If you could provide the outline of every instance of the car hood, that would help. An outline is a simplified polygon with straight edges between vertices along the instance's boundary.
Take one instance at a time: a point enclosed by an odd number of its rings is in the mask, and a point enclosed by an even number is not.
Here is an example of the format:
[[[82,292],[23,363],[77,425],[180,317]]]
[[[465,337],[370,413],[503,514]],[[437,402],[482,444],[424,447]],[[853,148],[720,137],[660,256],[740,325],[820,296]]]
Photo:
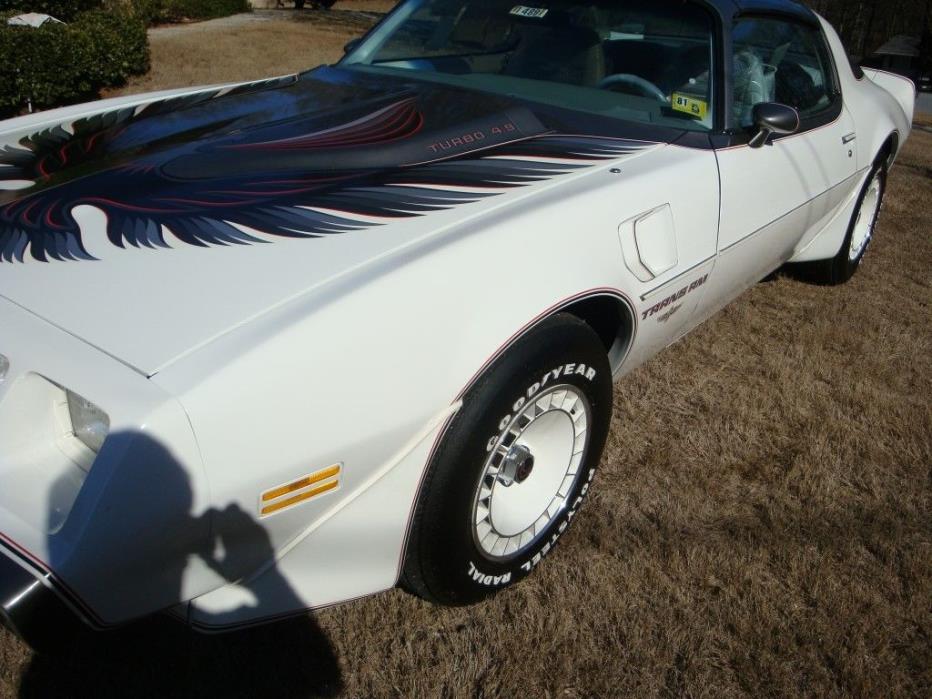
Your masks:
[[[79,117],[56,118],[54,111],[39,125],[0,130],[0,295],[150,376],[180,356],[276,306],[409,245],[608,162],[640,154],[656,145],[640,138],[619,138],[617,121],[438,84],[325,67],[304,75],[104,106]]]

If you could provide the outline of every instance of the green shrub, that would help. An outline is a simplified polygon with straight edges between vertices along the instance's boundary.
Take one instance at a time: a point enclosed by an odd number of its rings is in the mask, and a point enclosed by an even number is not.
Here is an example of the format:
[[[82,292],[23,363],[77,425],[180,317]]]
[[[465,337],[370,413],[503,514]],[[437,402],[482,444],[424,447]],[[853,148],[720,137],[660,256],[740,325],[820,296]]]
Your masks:
[[[94,81],[105,87],[113,87],[125,84],[128,77],[132,75],[140,75],[148,72],[150,66],[148,41],[144,23],[137,18],[123,14],[101,11],[92,11],[81,16],[75,25],[83,34],[92,38],[93,52],[89,65]]]
[[[176,21],[184,19],[207,19],[221,17],[252,10],[248,0],[162,0],[164,18],[171,21]]]
[[[13,58],[0,62],[0,115],[7,116],[21,111],[30,101],[39,108],[78,101],[93,92],[90,77],[79,70],[79,65],[91,51],[90,39],[82,34],[74,35],[61,25],[48,24],[37,29],[17,27],[0,26],[0,55]]]
[[[111,0],[111,2],[116,2],[120,3],[129,8],[147,27],[162,18],[164,12],[164,0]]]
[[[31,103],[34,108],[43,109],[96,98],[101,88],[121,86],[132,75],[145,73],[149,66],[149,52],[145,27],[141,21],[129,13],[97,11],[81,13],[73,23],[65,25],[48,23],[40,28],[16,27],[0,24],[0,56],[6,57],[0,64],[0,116],[8,116],[22,111]]]
[[[0,0],[0,12],[14,11],[18,13],[35,12],[47,14],[63,21],[70,22],[83,12],[100,8],[103,4],[103,0]]]
[[[103,7],[108,10],[132,14],[145,24],[147,27],[162,19],[164,12],[164,0],[103,0]]]
[[[187,20],[203,20],[221,17],[243,12],[248,12],[252,9],[248,0],[103,0],[104,7],[131,12],[148,26],[157,22],[175,22]]]
[[[82,13],[103,8],[114,12],[131,13],[148,26],[158,21],[202,20],[226,16],[237,13],[251,11],[249,0],[0,0],[0,14],[8,11],[23,12],[39,12],[47,14],[67,22],[73,21]]]

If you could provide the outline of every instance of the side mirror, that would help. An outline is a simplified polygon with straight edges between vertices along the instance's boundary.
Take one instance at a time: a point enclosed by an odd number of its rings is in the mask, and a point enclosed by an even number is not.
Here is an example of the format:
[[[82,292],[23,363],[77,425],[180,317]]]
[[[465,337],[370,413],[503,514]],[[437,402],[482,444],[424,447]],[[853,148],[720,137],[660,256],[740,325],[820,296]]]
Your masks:
[[[758,129],[758,133],[753,137],[749,144],[753,148],[759,148],[763,146],[775,135],[790,135],[798,132],[801,125],[800,117],[797,109],[778,103],[762,103],[754,106],[753,111],[754,122]]]
[[[355,38],[346,43],[343,48],[344,54],[348,54],[353,51],[358,47],[362,40],[361,38]]]

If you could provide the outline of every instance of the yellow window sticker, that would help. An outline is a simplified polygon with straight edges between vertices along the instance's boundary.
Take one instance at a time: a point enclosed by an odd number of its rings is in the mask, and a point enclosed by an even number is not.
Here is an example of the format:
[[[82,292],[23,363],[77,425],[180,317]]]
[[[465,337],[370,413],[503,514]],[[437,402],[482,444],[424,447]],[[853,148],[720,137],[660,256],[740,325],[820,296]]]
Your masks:
[[[672,107],[674,111],[685,113],[700,119],[706,119],[709,107],[707,102],[703,100],[697,99],[681,93],[673,93],[672,98]]]

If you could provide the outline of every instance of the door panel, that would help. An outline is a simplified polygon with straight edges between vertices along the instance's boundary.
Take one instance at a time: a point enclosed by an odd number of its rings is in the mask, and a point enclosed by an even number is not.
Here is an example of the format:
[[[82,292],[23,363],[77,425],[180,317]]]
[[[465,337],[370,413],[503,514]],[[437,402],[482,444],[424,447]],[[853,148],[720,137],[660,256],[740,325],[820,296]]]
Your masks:
[[[801,241],[823,228],[846,199],[851,187],[856,186],[857,158],[854,121],[843,105],[836,71],[824,36],[819,29],[774,15],[741,18],[733,27],[733,91],[730,104],[732,116],[748,139],[758,131],[752,122],[755,105],[774,101],[795,108],[800,116],[800,133],[775,139],[759,148],[742,145],[717,151],[721,188],[721,213],[716,272],[706,292],[706,301],[696,314],[701,318],[707,315],[790,259]]]
[[[825,215],[824,211],[805,212],[800,219],[796,209],[810,207],[825,194],[853,175],[857,166],[855,147],[851,138],[855,130],[853,119],[843,107],[836,68],[824,35],[819,28],[775,15],[743,17],[735,23],[732,34],[733,91],[731,112],[736,124],[750,134],[757,132],[753,116],[756,104],[774,102],[794,107],[800,118],[800,133],[776,140],[758,149],[743,147],[719,152],[719,161],[723,190],[721,227],[719,249],[726,250],[767,227],[770,231],[761,251],[774,266],[783,262],[787,239],[798,233],[794,245]],[[793,213],[792,221],[780,221]]]
[[[706,301],[696,314],[701,318],[706,317],[789,260],[794,254],[801,240],[821,230],[857,185],[856,160],[842,139],[853,130],[853,122],[844,110],[838,120],[823,128],[779,140],[760,149],[745,147],[718,152],[722,189],[722,202],[718,260],[715,273],[706,292]]]
[[[807,208],[827,192],[847,180],[856,172],[856,157],[851,143],[845,144],[844,139],[855,130],[853,121],[845,109],[835,122],[809,132],[780,139],[758,150],[746,146],[717,152],[723,190],[719,249],[724,251],[771,225],[776,236],[793,238],[790,250],[826,212],[801,218],[802,228],[798,228],[800,218],[794,217],[794,225],[780,226],[778,221],[801,208]],[[775,254],[784,248],[783,244],[769,244]],[[771,259],[775,267],[783,261],[777,256]]]

